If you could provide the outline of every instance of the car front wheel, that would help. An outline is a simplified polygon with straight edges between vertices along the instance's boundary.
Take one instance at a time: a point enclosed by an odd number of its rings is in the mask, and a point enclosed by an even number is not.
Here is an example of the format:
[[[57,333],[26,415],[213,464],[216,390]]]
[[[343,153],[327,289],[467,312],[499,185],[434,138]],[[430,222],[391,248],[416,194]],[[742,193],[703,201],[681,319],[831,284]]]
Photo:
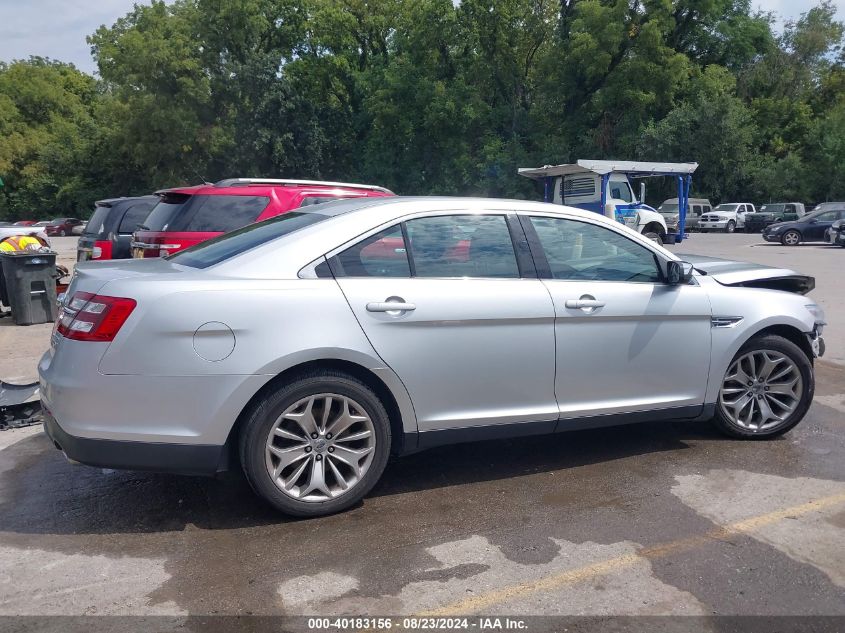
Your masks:
[[[725,232],[728,233],[732,233],[735,231],[736,225],[734,221],[729,221],[726,226],[725,228]]]
[[[331,514],[348,508],[361,500],[379,479],[388,460],[391,438],[389,418],[382,403],[371,389],[353,377],[342,373],[320,371],[309,374],[276,389],[248,412],[240,438],[240,456],[243,469],[254,491],[281,511],[292,516],[307,517]]]
[[[781,244],[788,246],[793,246],[798,245],[801,241],[801,236],[799,232],[794,230],[790,230],[783,234],[781,238]]]
[[[662,237],[659,233],[655,232],[648,232],[643,234],[646,238],[650,239],[655,242],[659,245],[663,245],[663,241]]]
[[[779,336],[769,335],[753,339],[741,348],[732,361],[722,381],[714,421],[721,431],[731,436],[744,439],[764,439],[782,435],[799,423],[806,413],[812,401],[814,392],[814,378],[812,365],[808,357],[797,345]]]

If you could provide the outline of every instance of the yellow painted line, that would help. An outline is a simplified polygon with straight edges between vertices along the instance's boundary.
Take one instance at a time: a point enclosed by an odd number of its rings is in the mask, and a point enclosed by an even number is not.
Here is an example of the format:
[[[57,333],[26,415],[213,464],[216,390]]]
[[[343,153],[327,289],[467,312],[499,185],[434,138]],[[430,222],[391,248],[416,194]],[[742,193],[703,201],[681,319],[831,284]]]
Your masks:
[[[636,552],[601,561],[585,566],[520,584],[512,585],[467,598],[421,614],[419,616],[452,616],[469,614],[487,609],[494,605],[514,600],[537,592],[550,590],[579,583],[588,579],[628,568],[645,559],[655,559],[696,548],[716,540],[724,540],[737,535],[745,534],[788,518],[798,517],[825,509],[845,502],[845,492],[818,499],[799,505],[750,518],[711,530],[703,534],[640,549]]]

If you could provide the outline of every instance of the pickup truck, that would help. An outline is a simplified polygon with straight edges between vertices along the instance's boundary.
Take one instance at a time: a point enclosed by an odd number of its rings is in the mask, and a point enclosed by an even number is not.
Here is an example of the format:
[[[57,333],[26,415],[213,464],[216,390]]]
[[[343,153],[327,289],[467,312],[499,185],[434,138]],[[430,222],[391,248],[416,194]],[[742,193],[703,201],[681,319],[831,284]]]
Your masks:
[[[701,215],[699,222],[699,228],[701,232],[716,231],[720,231],[728,233],[732,233],[737,229],[745,229],[746,215],[749,213],[756,213],[755,205],[748,203],[723,203],[715,207],[711,212]]]
[[[745,222],[745,228],[746,232],[760,232],[766,227],[777,222],[790,221],[796,220],[806,214],[803,203],[769,203],[771,204],[762,205],[758,213],[746,213]]]

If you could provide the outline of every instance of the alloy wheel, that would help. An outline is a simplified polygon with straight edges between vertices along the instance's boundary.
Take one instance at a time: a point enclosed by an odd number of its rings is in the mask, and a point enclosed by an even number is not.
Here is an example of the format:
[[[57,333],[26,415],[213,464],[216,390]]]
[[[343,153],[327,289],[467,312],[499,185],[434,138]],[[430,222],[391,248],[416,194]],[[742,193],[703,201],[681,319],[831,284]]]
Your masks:
[[[784,244],[788,245],[793,246],[798,244],[800,240],[800,236],[797,232],[793,231],[788,231],[783,237]]]
[[[719,403],[723,412],[734,425],[755,432],[769,430],[785,422],[800,404],[804,386],[800,371],[795,362],[783,353],[772,350],[754,350],[741,356],[733,362],[724,378],[719,397]]]
[[[322,393],[303,398],[286,409],[273,424],[266,442],[265,459],[267,470],[274,484],[285,494],[299,501],[318,502],[338,498],[351,490],[361,481],[373,460],[376,439],[373,422],[362,406],[351,398],[335,394]]]

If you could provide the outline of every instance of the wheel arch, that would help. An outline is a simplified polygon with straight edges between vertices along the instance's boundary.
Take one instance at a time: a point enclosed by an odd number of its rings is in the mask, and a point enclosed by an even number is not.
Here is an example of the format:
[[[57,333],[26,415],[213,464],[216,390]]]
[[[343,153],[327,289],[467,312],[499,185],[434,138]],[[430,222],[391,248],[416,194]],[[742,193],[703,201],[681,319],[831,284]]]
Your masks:
[[[658,233],[662,238],[666,236],[667,232],[667,228],[658,222],[654,221],[649,221],[643,228],[642,233],[653,232]]]
[[[775,335],[784,338],[797,345],[807,356],[813,365],[814,357],[811,344],[804,332],[794,326],[786,324],[777,324],[768,326],[750,335],[742,344],[743,346],[753,339],[769,335]]]
[[[321,358],[300,362],[285,369],[266,382],[249,400],[244,406],[233,424],[226,441],[229,467],[238,462],[238,454],[237,441],[245,420],[252,406],[280,385],[317,371],[332,371],[349,375],[357,379],[374,391],[385,407],[390,421],[392,438],[391,453],[397,454],[404,451],[404,445],[409,425],[416,431],[416,419],[409,420],[407,411],[403,416],[403,410],[398,399],[382,377],[373,370],[353,361],[333,358]]]

